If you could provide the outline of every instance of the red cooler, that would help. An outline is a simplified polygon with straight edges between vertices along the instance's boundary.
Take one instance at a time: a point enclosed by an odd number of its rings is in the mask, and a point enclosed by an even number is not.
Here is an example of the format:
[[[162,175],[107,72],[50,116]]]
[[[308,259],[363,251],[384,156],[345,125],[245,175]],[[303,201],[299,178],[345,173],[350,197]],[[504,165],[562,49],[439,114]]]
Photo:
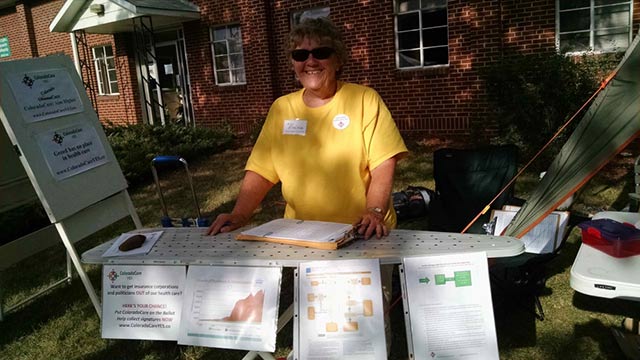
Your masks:
[[[597,219],[578,224],[582,231],[582,242],[617,258],[627,257],[640,254],[640,229],[637,229],[633,224],[623,223],[609,219]]]

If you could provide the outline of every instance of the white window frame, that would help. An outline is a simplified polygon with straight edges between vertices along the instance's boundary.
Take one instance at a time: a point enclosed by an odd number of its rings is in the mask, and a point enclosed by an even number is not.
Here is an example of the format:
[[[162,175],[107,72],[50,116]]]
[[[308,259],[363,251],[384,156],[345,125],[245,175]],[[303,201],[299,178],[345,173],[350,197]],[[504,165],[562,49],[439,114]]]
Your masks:
[[[230,52],[229,39],[228,35],[231,28],[236,29],[239,33],[240,40],[242,38],[242,34],[240,26],[241,25],[231,24],[230,25],[216,26],[209,28],[210,38],[210,44],[212,55],[215,80],[216,85],[221,86],[246,85],[246,72],[244,62],[244,52],[242,43],[240,43],[240,52]],[[222,58],[225,57],[228,65],[227,69],[218,69],[216,62],[216,58]],[[242,57],[241,66],[237,67],[232,67],[231,56],[233,55]],[[229,82],[221,82],[218,76],[219,71],[228,71]],[[215,48],[215,44],[223,44],[226,49],[226,54],[216,54]],[[225,39],[215,39],[215,30],[225,29]],[[241,70],[244,81],[237,80],[233,75],[234,71],[239,72]]]
[[[92,47],[93,60],[98,84],[98,95],[119,95],[119,91],[114,91],[114,86],[118,85],[115,63],[115,58],[113,48],[111,45],[104,45]],[[96,54],[96,49],[102,49],[102,56],[98,57]],[[107,48],[111,49],[111,55],[107,56]],[[114,65],[111,68],[110,63]],[[113,78],[111,75],[113,72]]]
[[[426,68],[448,67],[450,63],[449,50],[449,35],[448,12],[448,1],[446,1],[443,7],[446,13],[447,20],[446,25],[430,26],[424,26],[428,24],[423,24],[422,14],[423,6],[419,5],[417,9],[402,11],[400,3],[409,3],[414,2],[421,3],[427,3],[429,0],[410,0],[408,1],[394,0],[394,24],[395,50],[396,68],[400,70],[406,70]],[[413,66],[407,66],[401,67],[400,59],[401,55],[400,46],[399,34],[410,31],[414,31],[416,30],[398,31],[398,15],[410,14],[411,13],[417,13],[419,18],[419,29],[420,44],[418,48],[412,49],[420,51],[420,64]],[[446,45],[428,46],[424,46],[423,35],[423,31],[429,29],[436,29],[438,28],[446,28],[447,32]],[[446,48],[447,52],[447,64],[425,64],[424,51],[425,49],[434,48]],[[401,49],[405,51],[409,49]]]
[[[633,0],[620,0],[614,3],[602,5],[596,5],[596,0],[589,0],[589,7],[576,8],[572,9],[560,10],[560,4],[561,0],[556,0],[556,49],[558,53],[562,52],[561,44],[560,41],[561,35],[573,33],[589,33],[589,50],[568,51],[563,53],[567,55],[575,55],[587,53],[592,53],[596,54],[605,53],[612,53],[625,51],[631,43],[632,39],[633,23]],[[596,28],[595,19],[595,8],[603,8],[617,6],[621,5],[629,5],[629,17],[626,26],[628,29],[628,35],[627,46],[610,49],[595,49],[596,32],[604,30],[609,30],[617,28],[622,28],[622,26]],[[582,30],[561,32],[561,13],[579,10],[586,10],[588,9],[590,13],[589,18],[590,25],[588,30]]]

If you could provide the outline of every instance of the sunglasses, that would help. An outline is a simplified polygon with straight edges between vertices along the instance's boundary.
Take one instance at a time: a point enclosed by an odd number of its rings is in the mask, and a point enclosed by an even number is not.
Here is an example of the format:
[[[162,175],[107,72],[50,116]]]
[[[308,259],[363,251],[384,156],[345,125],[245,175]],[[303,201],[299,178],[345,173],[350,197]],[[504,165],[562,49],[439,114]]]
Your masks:
[[[331,55],[335,53],[335,49],[328,47],[320,47],[310,50],[302,49],[298,49],[291,51],[291,56],[295,61],[299,62],[303,62],[307,60],[311,53],[315,59],[319,60],[323,60],[328,59]]]

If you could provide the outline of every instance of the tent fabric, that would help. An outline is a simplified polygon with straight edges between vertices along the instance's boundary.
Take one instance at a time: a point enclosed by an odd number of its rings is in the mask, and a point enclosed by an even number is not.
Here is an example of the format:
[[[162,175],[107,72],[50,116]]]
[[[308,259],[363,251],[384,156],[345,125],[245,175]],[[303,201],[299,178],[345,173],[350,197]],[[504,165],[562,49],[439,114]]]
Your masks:
[[[520,238],[574,193],[592,177],[618,153],[640,135],[640,77],[638,73],[640,68],[640,36],[636,36],[617,69],[613,78],[598,95],[578,125],[551,164],[546,174],[503,234]]]

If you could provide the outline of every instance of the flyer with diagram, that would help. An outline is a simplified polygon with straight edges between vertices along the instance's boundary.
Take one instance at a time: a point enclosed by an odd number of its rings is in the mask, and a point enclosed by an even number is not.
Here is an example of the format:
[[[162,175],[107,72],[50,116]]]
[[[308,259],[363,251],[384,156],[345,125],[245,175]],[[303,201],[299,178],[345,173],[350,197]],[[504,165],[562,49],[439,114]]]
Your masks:
[[[301,263],[298,269],[295,303],[294,332],[294,351],[297,359],[316,359],[365,360],[386,359],[386,348],[379,259],[320,261]]]
[[[476,359],[480,360],[487,359],[497,360],[499,357],[490,288],[487,258],[484,252],[404,258],[401,268],[401,283],[403,287],[408,349],[412,359]]]
[[[179,344],[270,352],[275,352],[278,314],[278,305],[282,272],[281,267],[199,266],[192,266],[188,269],[185,293],[183,301],[183,314],[178,339]]]

